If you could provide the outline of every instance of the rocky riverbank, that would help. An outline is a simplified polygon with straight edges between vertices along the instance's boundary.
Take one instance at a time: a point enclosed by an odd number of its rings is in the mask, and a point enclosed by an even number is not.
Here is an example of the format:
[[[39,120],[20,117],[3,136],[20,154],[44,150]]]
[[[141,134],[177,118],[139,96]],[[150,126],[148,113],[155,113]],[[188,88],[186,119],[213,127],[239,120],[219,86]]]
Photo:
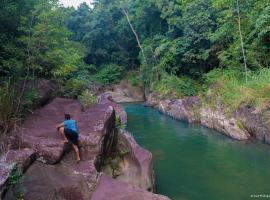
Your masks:
[[[247,106],[243,106],[235,111],[228,114],[223,108],[219,107],[212,108],[204,103],[197,97],[189,97],[181,99],[176,99],[174,100],[161,98],[158,94],[151,93],[146,96],[146,105],[151,106],[157,108],[161,112],[170,116],[176,119],[182,120],[186,121],[190,123],[200,123],[205,126],[209,128],[214,129],[225,134],[230,137],[237,140],[246,140],[251,138],[255,138],[263,142],[270,144],[270,107],[259,111],[251,107]]]
[[[131,134],[127,133],[119,133],[116,121],[116,116],[120,117],[122,123],[126,122],[126,115],[121,106],[109,100],[107,96],[100,96],[100,102],[83,112],[81,110],[81,106],[77,100],[56,98],[51,103],[36,111],[26,119],[20,132],[10,140],[9,150],[6,154],[2,156],[0,164],[0,183],[2,199],[7,200],[17,199],[18,198],[28,200],[38,199],[41,200],[62,200],[67,199],[87,200],[91,199],[96,200],[118,200],[122,199],[135,200],[141,199],[150,200],[166,200],[169,198],[148,192],[154,190],[154,179],[151,153],[141,148],[135,141]],[[71,113],[78,122],[78,126],[80,130],[80,149],[82,161],[78,163],[75,162],[75,155],[70,146],[64,144],[61,137],[56,131],[55,126],[63,120],[64,113]],[[117,173],[107,173],[106,169],[106,161],[111,158],[115,159],[122,150],[119,162],[117,164]]]

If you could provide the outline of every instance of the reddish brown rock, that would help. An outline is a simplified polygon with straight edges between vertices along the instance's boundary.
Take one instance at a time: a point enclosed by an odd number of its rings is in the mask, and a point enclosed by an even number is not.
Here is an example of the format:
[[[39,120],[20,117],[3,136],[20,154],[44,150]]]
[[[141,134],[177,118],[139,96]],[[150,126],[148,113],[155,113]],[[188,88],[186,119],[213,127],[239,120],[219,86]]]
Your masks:
[[[7,192],[5,199],[16,199],[16,195],[20,188],[24,188],[24,200],[31,200],[35,199],[44,200],[71,199],[84,200],[88,200],[93,192],[99,179],[99,172],[97,171],[105,156],[110,152],[115,140],[115,114],[112,106],[98,104],[83,113],[78,111],[77,115],[73,118],[77,119],[79,130],[80,128],[80,138],[81,142],[80,146],[82,161],[77,164],[75,160],[75,154],[73,150],[68,152],[61,161],[55,165],[50,165],[43,163],[37,162],[32,165],[23,177],[20,184]],[[63,109],[61,106],[53,107],[59,103],[53,102],[48,106],[51,109],[45,108],[41,111],[46,111],[47,116],[55,119],[54,115],[58,115],[59,109],[63,112],[70,108],[74,108],[73,102],[67,101],[69,105]],[[54,145],[52,148],[47,148],[51,151],[58,150]],[[49,119],[42,118],[43,122],[47,120],[47,122],[52,123]],[[58,141],[58,145],[62,145],[61,137]],[[44,138],[37,137],[37,143]],[[44,149],[38,149],[38,153],[42,152]],[[58,99],[57,102],[62,102],[62,99]]]
[[[19,183],[14,187],[8,190],[3,200],[11,200],[16,199],[18,194],[22,192],[25,200],[74,200],[88,200],[93,199],[92,195],[98,195],[102,192],[104,185],[104,179],[100,179],[101,173],[99,172],[105,157],[109,155],[116,144],[115,112],[113,108],[114,103],[107,101],[97,104],[84,112],[80,112],[80,106],[77,101],[64,99],[55,99],[52,103],[37,111],[33,115],[28,118],[23,126],[22,141],[23,146],[28,146],[35,150],[42,162],[36,162],[30,166]],[[63,116],[66,112],[71,113],[77,121],[80,132],[80,151],[82,160],[76,164],[74,150],[63,145],[61,136],[55,132],[55,126],[59,123],[63,121]],[[123,199],[143,199],[147,200],[158,199],[167,199],[167,198],[156,195],[138,187],[132,186],[110,178],[110,181],[105,181],[106,185],[103,192],[113,192],[112,198],[106,199],[119,199],[124,190],[130,194]],[[147,168],[152,169],[150,158],[151,154],[139,148],[134,140],[127,135],[127,139],[134,150],[133,156],[137,158],[138,165],[144,166],[144,169],[140,168],[142,171],[137,174],[142,183],[142,177],[152,173]],[[142,188],[152,188],[151,182],[146,178],[146,184]],[[9,176],[10,170],[3,167],[2,171],[7,173],[4,178]],[[7,158],[17,157],[22,158],[15,153],[11,153]],[[117,189],[108,191],[108,187]],[[31,155],[29,150],[25,155]]]
[[[37,110],[31,115],[27,118],[22,127],[21,138],[22,146],[33,149],[38,153],[40,160],[47,163],[53,164],[59,161],[62,156],[64,152],[65,147],[63,141],[63,139],[56,129],[56,125],[63,122],[64,116],[65,113],[69,113],[73,116],[81,112],[81,106],[77,101],[69,99],[65,99],[57,98],[52,102],[41,109]]]
[[[129,185],[129,184],[118,181],[111,178],[106,175],[102,175],[96,190],[93,194],[91,200],[168,200],[170,199],[164,196],[158,195],[157,195],[147,191],[134,186]]]
[[[148,151],[139,146],[132,135],[128,132],[126,131],[124,134],[119,136],[120,137],[119,139],[121,143],[118,146],[120,152],[122,148],[123,149],[128,149],[129,153],[124,156],[123,161],[121,164],[122,169],[121,170],[121,174],[115,178],[118,180],[143,189],[149,191],[154,191],[154,176],[153,165],[152,154]],[[125,145],[128,147],[123,147],[123,145]]]
[[[2,196],[2,194],[6,188],[6,182],[8,181],[9,177],[15,167],[16,167],[22,171],[23,172],[27,171],[26,170],[36,158],[36,155],[34,151],[30,149],[22,149],[18,150],[10,150],[5,154],[1,157],[0,164],[0,196]]]
[[[44,79],[39,79],[36,85],[36,88],[38,96],[34,103],[35,103],[35,107],[41,106],[46,104],[46,103],[52,99],[54,94],[57,89],[57,85],[53,81]]]
[[[16,164],[23,172],[27,170],[27,169],[32,163],[36,158],[36,152],[32,149],[24,148],[26,149],[10,150],[3,156],[3,160],[1,160],[1,162],[5,162],[9,164]]]

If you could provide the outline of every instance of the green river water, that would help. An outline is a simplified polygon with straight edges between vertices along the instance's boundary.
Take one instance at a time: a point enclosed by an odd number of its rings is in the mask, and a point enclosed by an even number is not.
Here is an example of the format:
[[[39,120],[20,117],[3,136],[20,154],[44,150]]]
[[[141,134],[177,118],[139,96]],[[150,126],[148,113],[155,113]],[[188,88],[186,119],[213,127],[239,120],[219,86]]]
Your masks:
[[[184,122],[178,121],[166,116],[151,108],[138,104],[123,104],[128,116],[127,129],[133,134],[139,144],[153,153],[155,174],[156,174],[156,185],[157,193],[165,195],[174,200],[236,200],[259,199],[268,199],[266,198],[252,198],[251,195],[268,195],[270,200],[270,146],[255,141],[241,142],[235,141],[215,131],[203,127],[199,125],[192,125]]]

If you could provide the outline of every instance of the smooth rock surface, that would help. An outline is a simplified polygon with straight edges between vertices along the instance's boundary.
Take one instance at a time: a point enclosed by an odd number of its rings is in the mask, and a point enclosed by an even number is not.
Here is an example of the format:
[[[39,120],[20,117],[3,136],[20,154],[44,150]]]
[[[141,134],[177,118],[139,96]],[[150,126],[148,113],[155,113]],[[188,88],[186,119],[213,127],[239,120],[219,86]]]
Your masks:
[[[53,81],[44,79],[39,79],[36,85],[37,95],[38,95],[37,98],[34,103],[35,104],[34,107],[39,107],[44,105],[53,98],[53,96],[57,89],[57,85]]]
[[[154,176],[153,165],[152,154],[148,151],[139,146],[132,135],[128,132],[127,131],[122,135],[118,137],[121,137],[120,141],[125,144],[120,144],[119,143],[118,148],[122,148],[124,149],[123,145],[127,144],[129,151],[129,153],[124,157],[123,161],[123,165],[121,171],[121,175],[117,176],[116,179],[134,186],[136,186],[145,190],[154,192],[154,184],[155,180]]]
[[[64,153],[65,147],[63,139],[59,133],[57,133],[56,126],[63,122],[65,112],[75,116],[81,112],[81,106],[77,101],[69,99],[65,99],[57,98],[49,104],[42,108],[36,111],[25,120],[22,127],[22,131],[20,135],[22,146],[23,147],[34,149],[39,155],[39,159],[46,163],[53,164],[59,162]]]
[[[91,200],[168,200],[170,199],[166,197],[161,195],[157,195],[134,186],[132,186],[126,183],[121,182],[111,178],[106,175],[102,175],[96,190],[93,194]]]

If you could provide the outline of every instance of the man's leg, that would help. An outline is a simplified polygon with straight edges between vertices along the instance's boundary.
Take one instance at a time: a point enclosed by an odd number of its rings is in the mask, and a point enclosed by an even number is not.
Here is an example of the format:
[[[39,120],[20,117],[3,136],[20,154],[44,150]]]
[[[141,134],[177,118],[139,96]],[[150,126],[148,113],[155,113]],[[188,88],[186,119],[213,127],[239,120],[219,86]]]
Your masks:
[[[77,145],[72,144],[73,147],[76,153],[77,161],[80,161],[80,155],[79,150]]]
[[[64,127],[60,127],[59,130],[59,131],[64,138],[64,142],[67,143],[68,141],[68,140],[65,135],[64,131]]]

